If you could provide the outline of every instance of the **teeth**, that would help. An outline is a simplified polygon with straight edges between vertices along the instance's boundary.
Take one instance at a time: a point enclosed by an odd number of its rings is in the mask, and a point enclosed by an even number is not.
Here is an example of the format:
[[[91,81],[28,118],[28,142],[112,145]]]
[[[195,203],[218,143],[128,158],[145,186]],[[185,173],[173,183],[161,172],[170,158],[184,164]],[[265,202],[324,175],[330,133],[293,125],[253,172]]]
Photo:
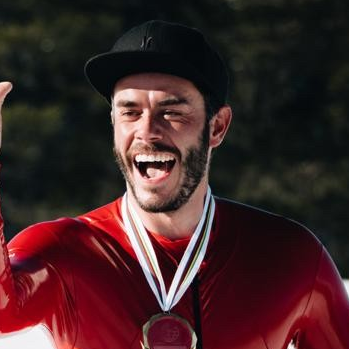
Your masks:
[[[162,162],[171,161],[175,160],[174,156],[173,156],[169,154],[158,154],[154,155],[138,154],[137,156],[136,154],[135,161],[138,162]]]

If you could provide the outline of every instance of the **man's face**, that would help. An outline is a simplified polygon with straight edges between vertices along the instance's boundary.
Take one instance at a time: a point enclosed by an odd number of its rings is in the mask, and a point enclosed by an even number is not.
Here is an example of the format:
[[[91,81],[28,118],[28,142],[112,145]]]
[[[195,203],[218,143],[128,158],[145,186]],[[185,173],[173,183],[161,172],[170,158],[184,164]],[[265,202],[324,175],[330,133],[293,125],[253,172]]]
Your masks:
[[[207,174],[208,160],[208,153],[209,125],[206,121],[205,109],[203,97],[190,81],[174,76],[156,73],[145,73],[125,77],[116,84],[112,104],[112,116],[114,127],[114,145],[117,161],[122,171],[133,196],[140,207],[149,212],[165,212],[175,210],[186,203],[199,184]]]

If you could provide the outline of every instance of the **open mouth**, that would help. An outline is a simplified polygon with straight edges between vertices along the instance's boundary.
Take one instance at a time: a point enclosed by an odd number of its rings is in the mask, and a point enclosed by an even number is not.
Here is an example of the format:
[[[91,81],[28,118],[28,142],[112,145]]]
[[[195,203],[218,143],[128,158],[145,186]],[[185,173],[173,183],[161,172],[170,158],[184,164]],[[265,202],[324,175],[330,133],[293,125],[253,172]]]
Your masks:
[[[153,155],[139,154],[134,157],[134,165],[138,170],[142,177],[149,179],[155,179],[162,178],[166,176],[170,173],[174,166],[176,161],[175,157],[171,154],[159,154]]]

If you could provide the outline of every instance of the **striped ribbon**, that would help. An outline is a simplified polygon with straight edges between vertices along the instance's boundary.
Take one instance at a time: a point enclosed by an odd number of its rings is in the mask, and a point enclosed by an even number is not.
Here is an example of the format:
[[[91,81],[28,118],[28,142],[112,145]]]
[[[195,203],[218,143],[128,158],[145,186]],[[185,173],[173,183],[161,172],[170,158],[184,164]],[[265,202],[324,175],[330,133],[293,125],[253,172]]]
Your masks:
[[[183,255],[170,286],[168,294],[165,285],[155,252],[147,232],[140,218],[130,203],[127,199],[127,191],[122,199],[122,215],[126,231],[139,262],[150,287],[154,294],[162,310],[166,313],[177,304],[193,280],[204,258],[207,248],[215,210],[215,202],[209,187],[208,188],[204,205],[203,213]]]

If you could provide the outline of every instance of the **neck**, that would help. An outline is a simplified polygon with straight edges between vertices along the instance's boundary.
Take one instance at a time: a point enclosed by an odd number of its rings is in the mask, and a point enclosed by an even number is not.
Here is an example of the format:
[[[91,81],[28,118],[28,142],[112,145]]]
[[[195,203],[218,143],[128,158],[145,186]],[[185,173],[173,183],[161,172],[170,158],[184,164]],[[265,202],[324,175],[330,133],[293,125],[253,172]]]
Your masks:
[[[142,221],[143,224],[147,230],[172,240],[182,239],[191,236],[194,232],[197,225],[202,215],[203,211],[205,197],[207,190],[207,183],[201,183],[190,198],[187,203],[175,211],[160,213],[149,213],[140,208],[133,196],[129,194],[129,199],[134,208]]]

